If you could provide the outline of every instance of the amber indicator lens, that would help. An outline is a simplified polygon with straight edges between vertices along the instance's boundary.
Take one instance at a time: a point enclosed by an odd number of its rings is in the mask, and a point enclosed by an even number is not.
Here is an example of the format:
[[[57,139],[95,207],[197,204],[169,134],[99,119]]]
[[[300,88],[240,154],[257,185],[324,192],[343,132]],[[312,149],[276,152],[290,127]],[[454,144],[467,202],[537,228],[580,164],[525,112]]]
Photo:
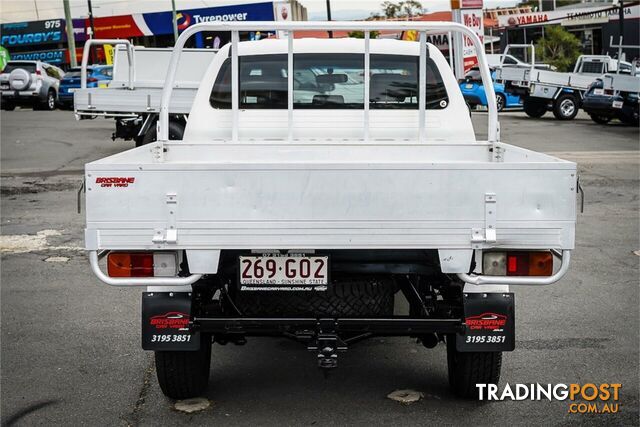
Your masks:
[[[112,252],[108,254],[107,261],[107,269],[109,277],[154,277],[154,257],[152,252],[133,252],[129,253],[123,252]]]

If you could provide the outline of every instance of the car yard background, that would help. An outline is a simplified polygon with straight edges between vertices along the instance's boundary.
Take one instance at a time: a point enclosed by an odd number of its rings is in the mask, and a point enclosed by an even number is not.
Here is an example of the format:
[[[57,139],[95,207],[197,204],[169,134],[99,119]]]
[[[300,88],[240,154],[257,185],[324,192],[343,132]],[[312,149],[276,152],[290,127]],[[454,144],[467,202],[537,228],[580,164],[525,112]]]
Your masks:
[[[581,181],[586,193],[585,212],[578,216],[577,245],[569,273],[560,283],[540,289],[514,286],[518,312],[516,351],[505,355],[502,383],[622,383],[619,413],[607,415],[569,415],[567,402],[510,401],[483,403],[456,400],[448,390],[444,344],[431,351],[407,338],[375,339],[356,346],[341,357],[341,367],[326,379],[314,366],[313,355],[289,340],[250,339],[244,349],[214,344],[209,398],[213,406],[199,414],[185,415],[172,410],[172,402],[161,394],[155,378],[152,354],[140,351],[140,291],[108,288],[92,275],[83,248],[84,214],[76,214],[77,191],[81,183],[84,163],[131,148],[132,143],[110,142],[114,122],[102,119],[76,122],[71,111],[41,112],[21,109],[1,113],[1,247],[2,355],[2,423],[18,420],[25,424],[155,425],[190,422],[196,425],[404,424],[453,423],[472,418],[476,424],[559,423],[638,424],[639,295],[638,268],[640,259],[639,222],[640,155],[638,129],[616,123],[604,126],[593,123],[583,112],[572,122],[557,121],[550,115],[535,121],[518,112],[501,114],[503,141],[578,162]],[[424,399],[407,407],[385,398],[396,389],[413,389],[424,393]],[[474,112],[474,124],[483,134],[486,113]],[[397,340],[397,346],[384,345],[384,340]]]

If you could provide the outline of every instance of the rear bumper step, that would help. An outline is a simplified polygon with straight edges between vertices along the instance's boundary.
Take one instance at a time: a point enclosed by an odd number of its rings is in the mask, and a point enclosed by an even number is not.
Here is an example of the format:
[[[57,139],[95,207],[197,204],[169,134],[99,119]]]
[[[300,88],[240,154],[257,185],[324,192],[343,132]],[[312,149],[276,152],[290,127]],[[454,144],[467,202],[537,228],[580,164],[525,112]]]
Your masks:
[[[312,333],[316,331],[330,331],[336,333],[354,332],[382,336],[409,336],[433,333],[463,333],[464,325],[461,319],[427,319],[402,317],[380,318],[246,318],[239,317],[233,318],[202,318],[194,317],[191,323],[192,328],[202,332],[224,334],[261,335],[275,335],[299,332],[303,330],[307,330]]]

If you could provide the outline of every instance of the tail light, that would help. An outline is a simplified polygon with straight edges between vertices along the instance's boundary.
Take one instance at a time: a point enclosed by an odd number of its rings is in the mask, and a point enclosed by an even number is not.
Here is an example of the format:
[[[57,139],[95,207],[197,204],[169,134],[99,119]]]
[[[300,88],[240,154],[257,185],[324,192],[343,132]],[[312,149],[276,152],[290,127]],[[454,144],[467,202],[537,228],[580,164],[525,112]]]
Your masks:
[[[39,76],[42,74],[40,69],[36,69],[35,74]]]
[[[90,83],[94,83],[98,81],[98,79],[93,77],[89,77],[91,78],[87,78],[87,82]]]
[[[107,272],[110,277],[171,277],[177,275],[177,253],[173,252],[109,252],[107,259]]]
[[[553,254],[549,251],[511,251],[507,252],[487,252],[483,254],[483,273],[486,275],[503,276],[551,276],[553,272]]]

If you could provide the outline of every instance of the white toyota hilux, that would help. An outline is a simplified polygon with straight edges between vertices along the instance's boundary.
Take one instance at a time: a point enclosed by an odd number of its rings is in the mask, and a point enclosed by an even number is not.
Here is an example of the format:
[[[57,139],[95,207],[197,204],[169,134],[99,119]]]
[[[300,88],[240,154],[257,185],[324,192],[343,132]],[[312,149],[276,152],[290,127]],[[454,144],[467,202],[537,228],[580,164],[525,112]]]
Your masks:
[[[167,396],[180,399],[200,395],[207,387],[213,344],[244,344],[249,336],[286,337],[300,342],[313,353],[324,372],[337,366],[338,354],[362,339],[379,336],[409,336],[429,348],[445,342],[451,390],[458,396],[477,396],[476,383],[497,383],[500,373],[502,352],[515,349],[514,297],[510,285],[542,286],[556,282],[567,272],[575,235],[577,175],[574,163],[501,142],[491,78],[479,38],[466,27],[451,23],[385,22],[238,22],[197,24],[184,31],[175,46],[163,92],[157,142],[86,164],[86,245],[94,274],[110,286],[145,287],[142,297],[142,348],[155,351],[158,384]],[[187,39],[198,31],[231,31],[231,40],[212,60],[199,86],[182,141],[168,141],[168,107],[181,51]],[[476,140],[470,116],[453,74],[443,55],[425,40],[429,31],[461,33],[475,45],[489,104],[487,141]],[[294,39],[294,31],[319,30],[362,30],[364,39]],[[420,42],[369,39],[372,30],[410,30],[418,30]],[[239,43],[240,32],[275,30],[288,37]]]

